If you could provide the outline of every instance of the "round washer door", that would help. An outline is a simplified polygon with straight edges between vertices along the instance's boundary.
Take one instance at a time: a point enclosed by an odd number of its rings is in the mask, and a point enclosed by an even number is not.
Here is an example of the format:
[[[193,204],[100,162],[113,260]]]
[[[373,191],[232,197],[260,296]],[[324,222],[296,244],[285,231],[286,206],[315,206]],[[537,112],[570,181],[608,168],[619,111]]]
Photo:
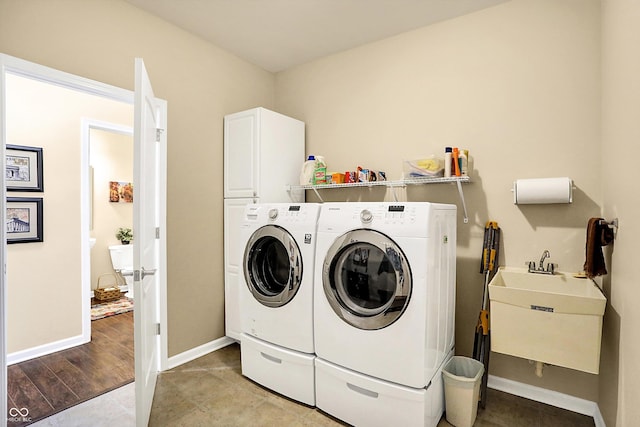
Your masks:
[[[281,307],[293,299],[300,286],[303,270],[300,250],[295,240],[284,228],[273,225],[267,225],[260,228],[253,233],[246,246],[243,261],[245,279],[249,290],[257,301],[268,307]]]
[[[336,314],[347,323],[360,329],[370,330],[381,329],[390,325],[400,317],[408,305],[412,288],[412,279],[410,267],[403,252],[392,239],[380,232],[368,229],[359,229],[348,232],[336,239],[326,255],[323,267],[323,285],[325,294],[330,305]]]

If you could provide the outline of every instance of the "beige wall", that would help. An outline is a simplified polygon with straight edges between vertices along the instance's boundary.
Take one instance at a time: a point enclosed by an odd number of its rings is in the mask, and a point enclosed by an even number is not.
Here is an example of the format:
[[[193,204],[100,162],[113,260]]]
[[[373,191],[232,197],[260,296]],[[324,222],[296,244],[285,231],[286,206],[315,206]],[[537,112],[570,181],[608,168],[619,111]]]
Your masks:
[[[468,148],[474,161],[473,182],[463,187],[471,222],[465,225],[458,214],[458,290],[456,346],[457,354],[471,355],[473,333],[481,303],[482,277],[478,272],[484,224],[488,219],[497,220],[502,229],[501,265],[523,266],[525,261],[539,259],[543,249],[550,249],[551,259],[564,271],[580,271],[584,261],[585,228],[589,217],[600,214],[602,195],[600,149],[600,23],[599,1],[517,0],[311,62],[277,74],[276,110],[299,118],[307,123],[307,153],[324,155],[330,170],[354,170],[357,165],[386,170],[390,178],[400,178],[403,160],[442,153],[446,145]],[[537,378],[527,360],[492,354],[491,374],[598,401],[598,376],[556,367],[545,368],[544,378]],[[570,176],[578,187],[572,205],[514,206],[510,189],[515,178]],[[461,208],[454,185],[412,187],[399,197],[410,200],[456,203]],[[382,190],[332,190],[321,193],[327,200],[379,199],[386,196]]]
[[[168,242],[168,303],[169,357],[224,336],[223,272],[222,157],[223,115],[258,106],[273,108],[274,92],[274,76],[182,30],[119,0],[66,0],[62,1],[36,0],[24,1],[0,0],[0,52],[127,89],[133,89],[134,57],[143,57],[157,96],[168,101]]]
[[[603,283],[610,302],[605,317],[601,376],[548,366],[542,379],[537,379],[527,361],[493,354],[490,373],[599,402],[607,425],[627,426],[638,420],[639,346],[634,326],[638,324],[638,292],[633,273],[639,202],[631,189],[633,168],[620,167],[619,154],[631,159],[638,157],[638,78],[640,66],[634,53],[640,37],[638,4],[624,0],[603,0],[602,22],[598,0],[517,0],[303,65],[276,75],[277,104],[273,102],[273,76],[120,1],[33,1],[0,0],[0,51],[125,88],[131,88],[134,55],[144,57],[158,96],[169,100],[169,355],[176,354],[222,336],[222,233],[221,192],[222,115],[261,104],[307,121],[307,152],[325,155],[330,169],[342,171],[361,165],[387,170],[391,178],[399,177],[402,160],[440,152],[446,144],[470,149],[474,162],[473,182],[464,187],[471,220],[468,226],[459,221],[457,344],[458,354],[470,354],[481,291],[481,276],[477,272],[483,225],[487,219],[497,220],[503,231],[501,264],[518,266],[548,250],[562,271],[577,271],[583,264],[585,224],[590,216],[620,217],[621,227],[613,249],[607,251],[610,274]],[[564,206],[513,206],[510,190],[514,178],[571,176],[577,187],[574,204]],[[446,186],[412,187],[399,198],[458,203],[454,188]],[[382,190],[323,192],[326,200],[390,199]],[[210,168],[194,168],[185,150],[212,161]],[[210,278],[200,274],[203,265],[212,265]],[[196,229],[185,228],[184,224],[202,224]]]
[[[133,228],[133,203],[114,203],[109,200],[109,181],[128,182],[133,182],[133,136],[94,128],[90,132],[90,164],[93,169],[93,197],[92,206],[93,226],[90,231],[90,236],[96,238],[96,243],[91,252],[91,288],[96,289],[99,277],[104,274],[115,274],[111,263],[109,246],[121,244],[115,236],[116,231],[121,227]],[[113,283],[114,277],[105,276],[101,281],[101,287]],[[118,278],[120,284],[124,284],[124,278]]]
[[[605,290],[609,300],[605,315],[605,330],[601,363],[600,399],[599,405],[608,426],[622,427],[636,425],[640,419],[640,335],[637,330],[640,323],[640,292],[636,268],[638,261],[638,238],[640,234],[640,199],[636,188],[637,170],[633,160],[640,157],[640,57],[636,54],[640,41],[640,3],[636,1],[616,0],[604,0],[602,4],[602,49],[603,55],[602,142],[603,212],[607,218],[619,217],[620,227],[614,246],[607,251],[611,273],[605,282]]]
[[[133,110],[129,105],[14,76],[7,75],[7,139],[10,144],[43,147],[43,163],[44,193],[24,193],[10,192],[7,196],[43,197],[44,241],[40,243],[14,244],[8,246],[7,262],[8,292],[8,354],[78,336],[82,333],[80,225],[81,196],[80,191],[81,161],[81,121],[86,117],[132,126]]]

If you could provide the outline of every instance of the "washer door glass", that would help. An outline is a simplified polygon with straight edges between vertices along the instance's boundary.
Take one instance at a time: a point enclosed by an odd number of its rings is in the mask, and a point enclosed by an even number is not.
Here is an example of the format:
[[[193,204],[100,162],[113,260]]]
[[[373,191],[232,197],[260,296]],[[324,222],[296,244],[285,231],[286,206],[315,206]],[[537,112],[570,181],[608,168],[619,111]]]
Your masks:
[[[361,329],[381,329],[395,322],[402,314],[408,305],[412,286],[411,271],[403,252],[389,237],[377,231],[366,229],[357,229],[349,232],[339,237],[329,249],[323,267],[323,287],[328,301],[335,313],[346,322]]]
[[[254,298],[265,306],[278,307],[285,305],[294,297],[299,288],[302,277],[302,259],[300,250],[294,238],[283,228],[273,225],[267,225],[255,231],[249,240],[246,247],[243,260],[245,279],[248,287]]]

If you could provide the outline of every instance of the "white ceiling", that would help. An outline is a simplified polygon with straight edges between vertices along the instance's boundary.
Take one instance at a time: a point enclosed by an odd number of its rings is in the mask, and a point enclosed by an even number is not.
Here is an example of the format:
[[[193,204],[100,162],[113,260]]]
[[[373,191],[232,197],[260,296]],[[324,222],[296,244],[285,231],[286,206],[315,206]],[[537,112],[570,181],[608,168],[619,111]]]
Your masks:
[[[269,71],[277,72],[311,60],[428,25],[436,22],[467,14],[508,0],[125,0],[136,6],[197,35],[234,54]]]

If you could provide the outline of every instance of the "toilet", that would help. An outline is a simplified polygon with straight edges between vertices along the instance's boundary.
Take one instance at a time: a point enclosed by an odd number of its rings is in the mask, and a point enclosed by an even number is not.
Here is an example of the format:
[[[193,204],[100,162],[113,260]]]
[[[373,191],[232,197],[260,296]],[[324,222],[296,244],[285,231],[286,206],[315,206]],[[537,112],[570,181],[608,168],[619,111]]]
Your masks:
[[[126,289],[122,289],[120,290],[128,292],[124,295],[129,298],[134,298],[133,283],[133,245],[112,245],[114,246],[109,246],[110,256],[113,269],[123,277],[126,283]]]

